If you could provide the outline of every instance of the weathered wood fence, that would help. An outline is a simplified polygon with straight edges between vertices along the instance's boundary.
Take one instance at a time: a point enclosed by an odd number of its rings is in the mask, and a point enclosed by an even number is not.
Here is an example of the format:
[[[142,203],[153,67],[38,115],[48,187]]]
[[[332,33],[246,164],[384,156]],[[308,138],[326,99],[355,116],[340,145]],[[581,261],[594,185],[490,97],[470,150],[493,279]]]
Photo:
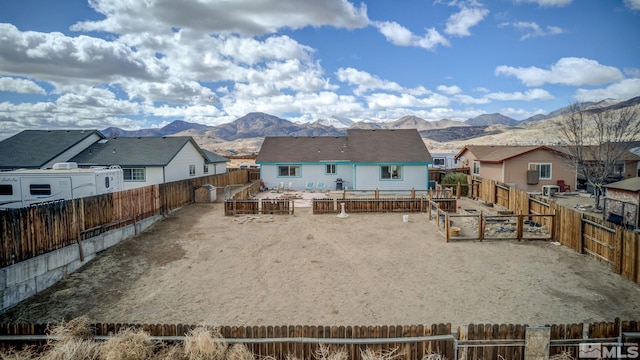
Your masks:
[[[471,324],[452,329],[451,324],[426,325],[350,326],[222,326],[217,328],[227,343],[243,343],[258,358],[271,357],[284,360],[291,355],[298,359],[316,359],[319,344],[327,344],[333,352],[344,348],[349,359],[361,360],[361,352],[367,348],[376,352],[394,350],[398,359],[421,360],[431,353],[440,354],[449,359],[524,360],[527,325],[513,324]],[[589,341],[638,343],[638,338],[632,336],[640,331],[639,321],[621,321],[617,319],[612,322],[546,325],[550,328],[550,356],[566,352],[574,358],[578,356],[578,343]],[[158,340],[167,339],[174,342],[188,334],[197,325],[135,324],[110,324],[99,323],[91,325],[97,338],[112,335],[123,329],[141,329]],[[0,348],[19,347],[28,344],[42,344],[43,340],[35,336],[47,335],[51,325],[39,324],[0,324]]]
[[[227,200],[225,202],[225,216],[243,215],[252,214],[293,214],[295,206],[293,200],[289,199],[274,199],[264,198],[262,199]]]
[[[335,199],[312,199],[313,214],[336,214],[341,212],[343,203],[347,213],[374,213],[397,212],[427,212],[428,199],[422,197],[420,198],[357,198]]]
[[[580,253],[587,254],[608,264],[617,273],[632,281],[640,284],[640,232],[627,229],[596,216],[589,215],[576,210],[559,205],[551,199],[525,192],[496,181],[471,177],[471,186],[474,190],[472,195],[482,200],[500,205],[510,210],[515,214],[555,215],[541,220],[543,226],[552,227],[554,240]]]
[[[163,214],[195,201],[193,190],[207,183],[221,188],[228,184],[247,183],[247,171],[245,170],[150,186],[97,196],[49,203],[25,208],[0,211],[0,267],[4,267],[78,242],[102,232],[131,224],[154,215]]]

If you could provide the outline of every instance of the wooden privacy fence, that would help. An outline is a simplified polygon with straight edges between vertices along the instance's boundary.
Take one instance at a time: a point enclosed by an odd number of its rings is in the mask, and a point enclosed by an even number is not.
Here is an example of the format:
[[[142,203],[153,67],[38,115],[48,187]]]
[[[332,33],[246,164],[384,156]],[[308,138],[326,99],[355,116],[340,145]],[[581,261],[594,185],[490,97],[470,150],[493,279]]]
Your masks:
[[[602,218],[586,214],[574,209],[561,206],[552,200],[542,196],[532,194],[510,187],[506,190],[507,185],[488,179],[483,179],[472,177],[473,186],[479,190],[472,195],[481,200],[498,204],[503,206],[515,214],[554,215],[550,217],[545,217],[540,221],[543,226],[551,228],[553,235],[552,239],[576,251],[596,258],[610,265],[615,272],[634,282],[640,284],[640,232],[634,231],[604,220]]]
[[[145,187],[96,196],[43,204],[38,206],[0,211],[0,267],[4,267],[81,241],[102,232],[132,224],[149,217],[160,214],[165,214],[181,206],[194,202],[194,189],[205,184],[211,184],[215,186],[224,186],[230,182],[247,181],[247,170],[228,173]]]
[[[358,198],[336,199],[312,199],[313,214],[327,214],[340,213],[342,209],[340,204],[344,204],[346,213],[373,213],[396,212],[426,212],[428,200],[424,197],[420,198],[388,198],[390,199],[381,198],[377,199],[373,198]]]
[[[223,326],[217,328],[227,344],[242,343],[258,358],[272,357],[278,360],[287,358],[292,355],[299,359],[316,359],[320,344],[325,344],[333,352],[343,348],[349,359],[360,360],[365,349],[377,352],[395,350],[398,359],[421,360],[431,354],[440,354],[449,359],[523,360],[525,352],[528,325],[500,324],[471,324],[452,329],[451,324],[436,324],[432,325],[350,326]],[[613,322],[548,325],[550,345],[549,352],[551,356],[565,352],[577,358],[579,344],[585,342],[616,342],[637,343],[640,327],[638,321],[621,321],[617,319]],[[127,324],[110,324],[98,323],[90,326],[96,339],[103,339],[124,329],[142,329],[156,340],[175,342],[182,340],[197,325]],[[0,348],[20,347],[26,344],[42,344],[51,326],[42,324],[0,324]]]
[[[294,200],[288,199],[272,199],[265,198],[261,199],[233,200],[225,200],[225,216],[243,215],[252,214],[293,214],[295,206],[294,204]]]

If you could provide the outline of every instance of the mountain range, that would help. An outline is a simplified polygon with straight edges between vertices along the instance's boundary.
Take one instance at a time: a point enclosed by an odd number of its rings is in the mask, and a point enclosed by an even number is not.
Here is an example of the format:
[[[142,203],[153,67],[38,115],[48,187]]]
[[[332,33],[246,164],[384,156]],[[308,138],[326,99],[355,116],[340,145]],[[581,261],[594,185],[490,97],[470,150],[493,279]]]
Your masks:
[[[436,121],[428,121],[416,116],[406,116],[391,122],[356,122],[344,117],[334,117],[310,123],[296,123],[268,114],[257,112],[249,113],[232,122],[216,126],[210,126],[177,120],[161,128],[154,128],[129,131],[114,127],[107,128],[102,131],[105,136],[112,137],[162,136],[181,135],[193,136],[199,144],[210,149],[224,142],[236,142],[246,139],[262,139],[267,136],[345,136],[347,129],[391,129],[416,128],[425,140],[437,142],[463,141],[485,136],[494,135],[517,129],[530,128],[549,119],[557,118],[571,109],[569,105],[545,115],[540,114],[520,121],[498,113],[481,115],[463,122],[444,119]],[[621,108],[640,104],[640,96],[626,101],[605,100],[598,102],[578,104],[583,108],[592,111]]]

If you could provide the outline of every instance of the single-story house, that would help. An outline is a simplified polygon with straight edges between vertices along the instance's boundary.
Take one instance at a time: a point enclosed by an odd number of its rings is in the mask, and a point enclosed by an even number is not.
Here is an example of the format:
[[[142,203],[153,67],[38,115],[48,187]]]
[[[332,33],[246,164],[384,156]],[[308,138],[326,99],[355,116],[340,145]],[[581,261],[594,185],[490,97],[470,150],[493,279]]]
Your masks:
[[[604,203],[604,219],[614,222],[620,225],[632,226],[636,228],[640,227],[640,177],[635,177],[617,182],[604,185],[606,192]]]
[[[379,130],[349,129],[346,136],[290,137],[266,137],[255,162],[260,165],[261,177],[267,187],[272,188],[282,185],[287,188],[299,190],[310,189],[338,189],[345,188],[359,190],[426,190],[428,186],[428,168],[432,163],[432,158],[417,130],[413,129]]]
[[[542,191],[542,185],[558,185],[558,181],[562,181],[571,190],[575,190],[576,182],[576,168],[566,160],[566,156],[556,148],[547,146],[502,146],[480,145],[467,145],[456,155],[456,159],[465,167],[470,167],[473,175],[505,183],[524,191]]]
[[[27,169],[44,169],[51,168],[55,163],[66,162],[71,158],[75,156],[91,145],[105,138],[98,130],[25,130],[0,142],[0,171],[4,170]]]
[[[125,189],[129,189],[187,179],[193,177],[212,175],[226,172],[226,165],[227,159],[200,148],[192,137],[120,137],[116,138],[104,138],[88,147],[68,161],[75,162],[81,167],[119,165],[124,173]]]

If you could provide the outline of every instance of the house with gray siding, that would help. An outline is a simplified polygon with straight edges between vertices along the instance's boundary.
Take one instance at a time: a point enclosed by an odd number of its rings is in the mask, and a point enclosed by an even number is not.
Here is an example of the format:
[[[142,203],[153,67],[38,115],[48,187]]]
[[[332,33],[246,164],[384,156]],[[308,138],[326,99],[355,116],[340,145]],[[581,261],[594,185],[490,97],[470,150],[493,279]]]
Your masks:
[[[68,161],[75,162],[81,167],[118,165],[123,169],[125,189],[129,189],[181,180],[196,177],[225,173],[227,159],[200,148],[192,137],[119,137],[117,138],[105,138],[93,144]]]
[[[416,129],[373,130],[357,129],[348,129],[347,136],[289,137],[266,137],[255,162],[260,165],[262,179],[269,189],[281,186],[297,190],[309,189],[310,183],[314,189],[321,188],[327,190],[345,188],[357,190],[426,190],[428,186],[428,168],[432,163],[432,158],[421,137]]]

